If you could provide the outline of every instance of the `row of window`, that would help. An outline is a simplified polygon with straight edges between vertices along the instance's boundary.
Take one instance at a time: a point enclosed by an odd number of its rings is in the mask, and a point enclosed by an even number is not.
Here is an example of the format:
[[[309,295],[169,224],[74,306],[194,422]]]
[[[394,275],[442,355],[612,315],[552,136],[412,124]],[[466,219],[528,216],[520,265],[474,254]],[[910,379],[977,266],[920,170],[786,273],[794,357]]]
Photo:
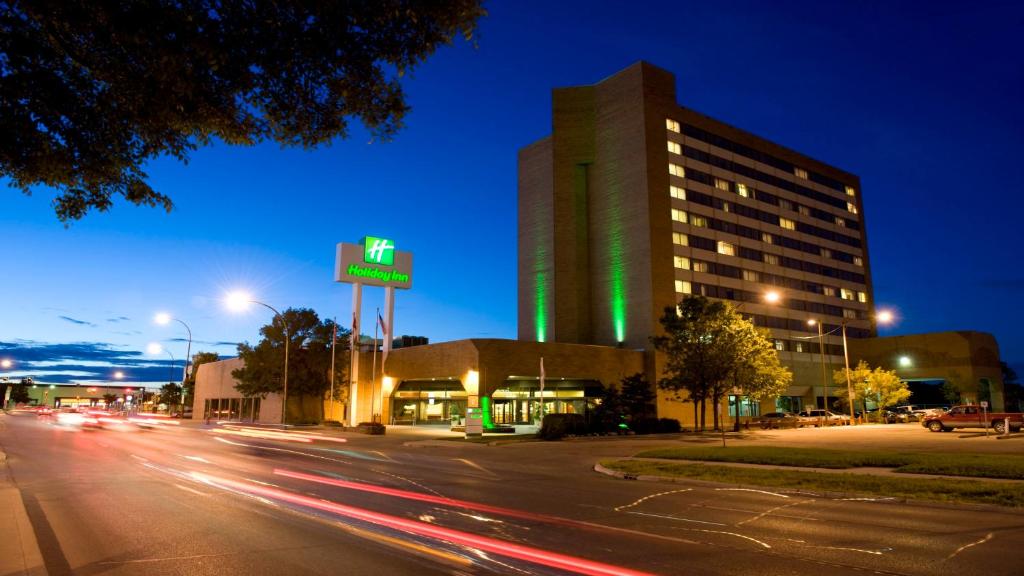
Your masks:
[[[669,163],[669,174],[701,183],[728,192],[734,192],[743,197],[757,196],[757,200],[798,212],[799,213],[832,223],[844,228],[859,230],[861,225],[855,220],[846,219],[818,209],[796,204],[789,201],[742,184],[738,184],[722,178],[715,177],[694,168],[685,168],[679,164]],[[862,244],[859,238],[851,237],[833,230],[824,229],[804,222],[795,223],[795,229],[804,233],[859,248]],[[782,217],[777,214],[742,205],[737,203],[732,211],[738,213],[742,210],[749,217],[773,224],[780,224]],[[717,204],[726,203],[721,199],[717,199]]]
[[[756,161],[793,174],[798,177],[809,180],[843,193],[849,196],[854,196],[856,192],[853,187],[821,174],[805,170],[785,161],[765,153],[737,143],[715,134],[713,134],[691,125],[681,126],[679,122],[671,119],[666,119],[666,126],[668,130],[677,133],[681,133],[687,136]]]
[[[838,250],[834,250],[787,236],[775,235],[742,225],[712,218],[689,215],[697,218],[698,227],[704,226],[720,231],[788,248],[863,267],[863,261],[861,257]],[[683,200],[753,219],[757,219],[768,224],[774,224],[767,213],[742,205],[735,205],[710,195],[670,185],[670,196]],[[779,218],[777,224],[784,229],[800,231],[800,224],[786,218]],[[672,219],[683,222],[688,222],[675,217],[685,217],[677,212]],[[686,211],[675,209],[679,212]]]
[[[763,301],[760,294],[718,286],[698,283],[688,283],[684,281],[684,288],[688,288],[689,292],[677,290],[678,294],[697,294],[712,298],[742,302],[759,302]],[[809,326],[805,319],[784,318],[759,314],[741,313],[745,317],[751,319],[756,326],[798,332],[817,333],[817,327]],[[865,338],[873,336],[870,330],[848,325],[846,329],[847,335],[852,338]],[[826,323],[822,324],[823,332],[828,333],[838,329],[839,325]],[[809,318],[823,313],[814,310],[800,310],[808,313]]]
[[[698,171],[703,176],[698,180],[724,191],[733,192],[743,197],[750,198],[788,210],[793,211],[825,221],[834,223],[839,226],[854,229],[859,229],[859,223],[854,219],[848,219],[811,206],[791,201],[741,182],[731,182],[723,178],[713,177],[709,174]],[[669,153],[681,154],[686,150],[692,150],[687,147],[683,147],[679,143],[669,140],[667,144]],[[851,200],[845,203],[846,211],[853,214],[858,214],[856,203]],[[685,177],[685,169],[678,165],[669,172],[680,177]],[[706,154],[699,151],[695,151],[687,156]]]
[[[851,319],[867,319],[866,311],[847,308],[816,302],[788,298],[778,305],[789,309],[821,315]],[[760,301],[761,296],[759,293],[720,286],[715,286],[714,294],[719,294],[718,297],[749,302]],[[689,281],[676,279],[675,284],[676,294],[692,294],[696,286],[705,286],[704,292],[708,291],[709,286],[694,283]],[[693,264],[703,264],[702,270],[694,267],[694,271],[701,272],[717,273],[717,263],[695,262]]]
[[[864,274],[849,271],[742,246],[737,246],[732,255],[749,260],[760,261],[770,265],[775,265],[838,279],[857,284],[866,284]],[[757,235],[752,238],[764,240],[763,233],[749,228],[707,217],[688,213],[686,211],[673,208],[670,214],[673,221],[685,223],[697,228],[705,228],[751,238],[751,231]],[[673,233],[674,243],[717,252],[717,241],[690,234]],[[828,253],[832,259],[839,260],[850,255],[836,251]],[[862,265],[862,259],[850,256],[853,264]],[[771,242],[780,244],[784,237],[771,237]]]
[[[820,343],[815,341],[795,340],[774,339],[773,343],[774,347],[777,351],[784,351],[801,353],[818,354],[822,353]],[[825,355],[843,356],[843,349],[841,345],[833,344],[825,344]]]
[[[722,263],[698,260],[679,255],[674,255],[674,268],[684,270],[708,273],[746,281],[766,284],[831,297],[837,297],[843,300],[867,303],[867,293],[851,289],[819,284],[757,271],[745,269]],[[735,246],[727,242],[718,241],[718,254],[735,255]],[[833,315],[839,316],[838,307]]]
[[[705,152],[690,146],[681,145],[680,153],[684,157],[743,176],[753,181],[771,185],[776,187],[824,204],[845,210],[853,199],[853,194],[846,194],[841,198],[803,186],[793,181],[760,171],[743,164]],[[853,191],[852,187],[849,191]]]

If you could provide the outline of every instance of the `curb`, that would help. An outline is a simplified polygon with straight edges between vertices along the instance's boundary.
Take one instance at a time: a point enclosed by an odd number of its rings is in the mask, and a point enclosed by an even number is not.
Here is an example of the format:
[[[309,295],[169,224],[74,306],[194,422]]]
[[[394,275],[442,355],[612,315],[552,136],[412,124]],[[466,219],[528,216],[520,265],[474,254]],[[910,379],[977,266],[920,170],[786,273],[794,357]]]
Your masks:
[[[6,467],[7,457],[5,451],[0,451],[0,533],[5,536],[0,539],[0,574],[34,576],[47,576],[47,572],[34,530],[24,505],[20,491],[9,479]]]

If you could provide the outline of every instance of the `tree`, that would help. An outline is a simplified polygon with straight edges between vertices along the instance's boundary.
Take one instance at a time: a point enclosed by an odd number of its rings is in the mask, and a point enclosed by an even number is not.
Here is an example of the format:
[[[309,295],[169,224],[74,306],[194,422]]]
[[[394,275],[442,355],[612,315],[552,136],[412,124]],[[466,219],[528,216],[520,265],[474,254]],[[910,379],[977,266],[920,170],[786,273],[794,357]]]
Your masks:
[[[10,398],[11,401],[16,404],[22,404],[30,402],[31,398],[28,390],[28,386],[23,379],[22,382],[12,386]]]
[[[102,396],[105,403],[108,408],[112,406],[118,399],[118,395],[111,393],[106,393]]]
[[[656,395],[651,385],[642,373],[638,373],[625,377],[621,382],[621,390],[619,397],[622,411],[630,422],[654,417],[656,412],[655,402]]]
[[[602,432],[619,431],[619,426],[623,423],[624,415],[624,411],[621,393],[616,385],[612,384],[602,390],[602,394],[596,407],[594,413],[594,428]]]
[[[160,403],[166,404],[169,407],[180,405],[182,387],[173,382],[169,382],[161,387],[159,395]]]
[[[204,352],[200,351],[192,355],[192,359],[189,372],[186,379],[183,384],[184,392],[184,400],[194,402],[194,394],[196,378],[198,373],[198,369],[202,364],[216,362],[219,360],[219,355],[214,352]]]
[[[855,402],[859,401],[864,407],[866,413],[866,400],[871,400],[876,403],[881,418],[882,411],[885,407],[903,404],[910,398],[911,392],[906,382],[902,381],[894,371],[886,370],[880,367],[871,368],[865,361],[861,360],[855,368],[850,370],[850,382],[852,386]],[[834,371],[833,380],[840,387],[847,385],[846,368]]]
[[[1018,376],[1014,369],[1005,362],[1001,361],[1001,369],[1004,388],[1004,403],[1006,411],[1020,411],[1022,401],[1024,401],[1024,388],[1017,380]]]
[[[789,384],[791,373],[780,365],[765,331],[755,329],[751,322],[741,317],[731,305],[720,301],[712,301],[702,296],[684,297],[677,307],[666,307],[660,321],[665,334],[652,338],[655,348],[665,356],[664,376],[658,382],[659,388],[674,392],[677,396],[685,390],[695,407],[695,420],[699,417],[699,426],[702,431],[705,427],[705,403],[709,398],[716,406],[732,386],[751,395],[762,397],[777,394]],[[715,428],[719,426],[717,409],[714,418]]]
[[[334,325],[330,319],[321,321],[313,310],[289,308],[260,329],[262,340],[254,346],[244,342],[238,345],[238,355],[245,363],[243,367],[232,372],[232,376],[238,380],[236,389],[247,397],[256,396],[263,398],[268,394],[283,392],[283,375],[285,327],[289,336],[288,382],[289,414],[296,410],[300,419],[322,421],[322,401],[330,390],[331,344]],[[346,386],[346,354],[336,356],[335,389]],[[339,327],[337,349],[344,349],[348,344],[349,332]],[[303,406],[303,397],[315,399],[315,415],[295,406]],[[299,421],[289,415],[289,421]]]
[[[55,212],[63,222],[80,219],[90,210],[108,211],[117,195],[137,205],[172,207],[172,199],[150,187],[145,170],[146,162],[167,155],[186,163],[191,152],[217,139],[231,145],[251,145],[270,139],[284,146],[314,147],[349,135],[349,120],[358,119],[374,137],[387,141],[397,133],[409,108],[399,78],[459,35],[470,40],[478,19],[486,13],[478,0],[425,3],[390,0],[371,2],[305,2],[286,0],[271,3],[188,0],[181,2],[99,2],[67,0],[60,2],[6,2],[0,10],[0,134],[0,175],[27,194],[38,185],[56,189]]]

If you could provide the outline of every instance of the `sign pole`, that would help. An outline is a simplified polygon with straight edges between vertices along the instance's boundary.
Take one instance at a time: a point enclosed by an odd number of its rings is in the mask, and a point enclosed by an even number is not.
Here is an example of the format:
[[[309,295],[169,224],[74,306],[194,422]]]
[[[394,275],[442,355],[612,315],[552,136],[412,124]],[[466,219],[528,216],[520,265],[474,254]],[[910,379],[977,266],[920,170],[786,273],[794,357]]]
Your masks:
[[[359,339],[362,292],[362,283],[353,283],[352,294],[353,324],[350,339],[351,358],[350,363],[350,390],[349,395],[350,417],[350,426],[354,427],[358,426],[358,413],[357,409],[358,397]]]

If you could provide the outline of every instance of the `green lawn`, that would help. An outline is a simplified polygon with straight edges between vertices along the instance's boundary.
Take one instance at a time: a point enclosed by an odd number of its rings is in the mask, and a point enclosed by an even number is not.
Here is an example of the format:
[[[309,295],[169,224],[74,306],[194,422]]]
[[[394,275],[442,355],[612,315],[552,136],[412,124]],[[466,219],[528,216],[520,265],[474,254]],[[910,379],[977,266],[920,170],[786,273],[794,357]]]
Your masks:
[[[635,457],[764,464],[820,468],[843,469],[861,467],[887,467],[905,473],[949,475],[1007,479],[1024,479],[1024,456],[1009,455],[915,453],[896,453],[876,451],[856,451],[804,448],[760,447],[684,447],[649,450],[638,453]]]
[[[956,480],[932,478],[899,478],[860,474],[828,473],[792,470],[742,468],[711,465],[635,460],[608,460],[600,462],[605,467],[631,474],[677,477],[721,483],[755,485],[769,487],[883,496],[896,498],[965,503],[981,503],[1024,508],[1024,483],[987,482],[980,480]]]

